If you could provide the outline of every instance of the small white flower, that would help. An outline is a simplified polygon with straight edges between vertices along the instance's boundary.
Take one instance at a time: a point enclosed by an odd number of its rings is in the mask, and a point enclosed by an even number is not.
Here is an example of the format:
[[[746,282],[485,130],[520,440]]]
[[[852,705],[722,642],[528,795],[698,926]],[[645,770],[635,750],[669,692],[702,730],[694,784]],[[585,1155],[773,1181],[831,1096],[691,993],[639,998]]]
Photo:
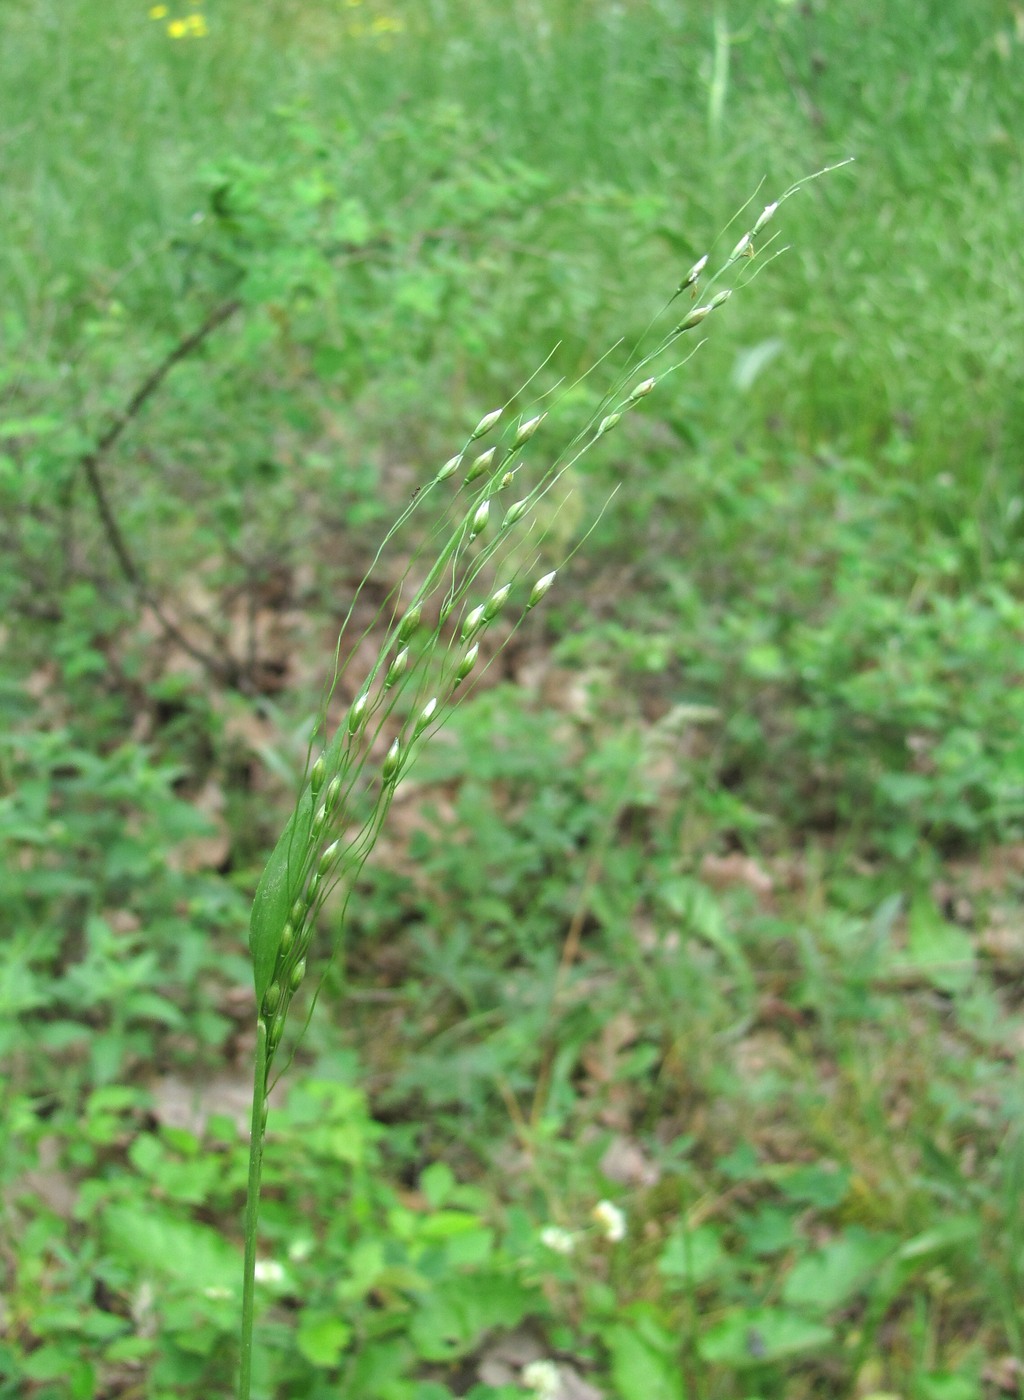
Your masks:
[[[310,1257],[314,1249],[314,1241],[307,1237],[301,1237],[292,1241],[288,1248],[288,1255],[290,1260],[295,1263],[301,1263]]]
[[[279,1262],[272,1260],[257,1260],[255,1264],[254,1276],[257,1283],[272,1285],[278,1285],[284,1282],[285,1276],[285,1270]]]
[[[569,1256],[575,1249],[575,1239],[572,1233],[558,1226],[550,1225],[543,1228],[540,1233],[540,1239],[542,1244],[553,1252],[562,1255]]]
[[[561,1392],[561,1384],[558,1369],[555,1363],[549,1360],[536,1360],[527,1364],[522,1371],[522,1380],[538,1400],[557,1400]]]
[[[228,1287],[221,1285],[213,1285],[203,1288],[203,1294],[207,1299],[214,1300],[225,1300],[230,1299],[233,1295],[232,1290]]]
[[[608,1200],[601,1200],[593,1209],[591,1213],[592,1219],[601,1226],[606,1240],[613,1243],[623,1240],[626,1234],[626,1217],[623,1211]]]

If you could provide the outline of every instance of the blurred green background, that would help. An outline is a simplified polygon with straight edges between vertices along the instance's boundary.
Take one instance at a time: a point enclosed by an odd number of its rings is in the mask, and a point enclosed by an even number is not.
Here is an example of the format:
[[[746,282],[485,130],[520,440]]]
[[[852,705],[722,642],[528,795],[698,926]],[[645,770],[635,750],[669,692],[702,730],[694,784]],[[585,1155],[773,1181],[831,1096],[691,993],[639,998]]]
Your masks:
[[[245,940],[248,901],[299,780],[340,623],[390,521],[490,408],[550,408],[543,439],[557,451],[593,413],[694,260],[725,256],[761,206],[822,166],[857,157],[782,205],[771,254],[709,326],[708,342],[572,472],[549,536],[552,568],[595,526],[552,592],[422,760],[354,896],[345,937],[270,1119],[258,1373],[261,1396],[414,1400],[548,1394],[538,1360],[556,1365],[562,1400],[983,1400],[1024,1395],[1020,995],[1024,980],[1024,687],[1021,683],[1024,423],[1024,7],[999,0],[844,5],[823,0],[428,0],[182,1],[7,0],[0,11],[0,832],[3,900],[0,906],[0,1397],[100,1400],[231,1395],[252,1006]],[[626,1213],[622,1240],[591,1215],[602,1199]],[[324,919],[321,966],[338,937]]]

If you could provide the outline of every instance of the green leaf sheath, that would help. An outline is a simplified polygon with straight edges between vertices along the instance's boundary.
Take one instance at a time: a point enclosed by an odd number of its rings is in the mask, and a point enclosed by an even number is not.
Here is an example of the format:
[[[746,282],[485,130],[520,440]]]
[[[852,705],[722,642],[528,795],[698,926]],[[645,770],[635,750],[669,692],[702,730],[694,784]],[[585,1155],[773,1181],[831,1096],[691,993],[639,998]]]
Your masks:
[[[302,891],[308,867],[313,809],[312,795],[307,788],[277,843],[261,877],[254,899],[250,922],[249,945],[252,958],[256,1000],[260,1007],[273,978],[283,930],[294,901]]]

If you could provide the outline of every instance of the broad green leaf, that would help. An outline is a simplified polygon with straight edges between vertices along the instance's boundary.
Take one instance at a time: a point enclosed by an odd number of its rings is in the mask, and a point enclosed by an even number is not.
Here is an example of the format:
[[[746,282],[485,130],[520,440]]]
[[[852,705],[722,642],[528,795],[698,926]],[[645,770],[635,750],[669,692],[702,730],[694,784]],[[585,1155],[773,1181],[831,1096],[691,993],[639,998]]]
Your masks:
[[[832,1341],[832,1332],[828,1327],[808,1320],[796,1313],[776,1308],[739,1308],[708,1330],[700,1339],[698,1345],[701,1356],[707,1362],[736,1368],[763,1365],[826,1346]]]
[[[784,1194],[792,1200],[807,1204],[821,1210],[831,1210],[838,1206],[845,1198],[849,1189],[850,1173],[847,1169],[834,1169],[821,1165],[812,1164],[792,1166],[784,1165],[768,1169],[765,1173]]]
[[[782,1295],[784,1302],[814,1314],[825,1314],[843,1305],[865,1288],[883,1260],[893,1252],[895,1238],[854,1227],[819,1250],[804,1256],[796,1264],[786,1280]]]
[[[348,1256],[347,1263],[349,1277],[335,1286],[335,1296],[340,1300],[344,1300],[363,1297],[374,1287],[386,1267],[383,1241],[378,1239],[363,1240],[354,1246]]]
[[[431,1164],[420,1175],[420,1188],[431,1206],[435,1208],[443,1206],[449,1199],[456,1185],[456,1179],[448,1163],[438,1161]]]
[[[419,1356],[426,1360],[446,1360],[469,1351],[482,1333],[497,1328],[512,1330],[528,1313],[543,1311],[544,1305],[541,1295],[504,1273],[479,1271],[463,1275],[453,1274],[438,1281],[430,1293],[423,1298],[410,1326],[410,1335]]]
[[[352,1327],[332,1314],[315,1313],[311,1315],[304,1314],[296,1335],[296,1344],[301,1354],[314,1366],[329,1368],[337,1365],[352,1336]]]
[[[490,1260],[494,1254],[495,1244],[493,1230],[481,1229],[472,1233],[450,1240],[445,1247],[445,1256],[448,1267],[470,1267],[484,1264]]]
[[[361,1344],[352,1362],[352,1371],[348,1379],[350,1391],[353,1396],[372,1396],[390,1397],[411,1394],[411,1389],[401,1379],[411,1360],[411,1349],[404,1337],[399,1339],[369,1340]]]
[[[930,899],[916,900],[909,915],[907,962],[940,991],[951,993],[962,990],[971,983],[975,972],[974,949],[970,937],[961,929],[944,918]]]
[[[44,1344],[21,1360],[18,1367],[19,1372],[26,1380],[35,1381],[59,1380],[63,1383],[61,1393],[75,1398],[94,1394],[95,1374],[92,1367],[77,1355],[78,1347],[74,1340],[70,1339],[66,1342]],[[55,1393],[48,1390],[46,1394]]]
[[[618,1396],[623,1400],[685,1400],[686,1394],[684,1379],[678,1361],[678,1349],[674,1340],[650,1318],[642,1318],[637,1326],[631,1323],[616,1323],[602,1332],[602,1340],[610,1353],[612,1374]]]
[[[978,1218],[970,1215],[956,1215],[906,1241],[899,1249],[898,1256],[901,1261],[925,1260],[971,1244],[977,1244],[980,1225]]]
[[[767,1205],[759,1208],[749,1216],[740,1216],[736,1223],[746,1239],[747,1246],[758,1256],[768,1256],[791,1248],[798,1242],[794,1212]]]
[[[702,1284],[723,1271],[729,1261],[720,1241],[720,1231],[712,1226],[702,1226],[689,1231],[680,1225],[670,1236],[658,1261],[658,1271],[667,1277],[683,1279],[689,1287]]]
[[[237,1293],[241,1276],[241,1258],[239,1252],[212,1228],[163,1213],[152,1207],[141,1208],[127,1205],[109,1207],[103,1214],[102,1225],[108,1245],[116,1255],[144,1269],[201,1292],[213,1289]]]
[[[975,1376],[945,1371],[934,1371],[921,1374],[916,1380],[916,1390],[921,1400],[980,1400],[985,1392],[980,1380]]]
[[[456,1210],[438,1210],[424,1217],[421,1228],[422,1237],[428,1239],[441,1239],[475,1232],[479,1229],[481,1223],[478,1217],[470,1213]]]
[[[347,243],[358,246],[366,244],[372,235],[372,228],[368,212],[361,199],[349,198],[342,201],[335,212],[332,222],[332,231],[335,237]]]

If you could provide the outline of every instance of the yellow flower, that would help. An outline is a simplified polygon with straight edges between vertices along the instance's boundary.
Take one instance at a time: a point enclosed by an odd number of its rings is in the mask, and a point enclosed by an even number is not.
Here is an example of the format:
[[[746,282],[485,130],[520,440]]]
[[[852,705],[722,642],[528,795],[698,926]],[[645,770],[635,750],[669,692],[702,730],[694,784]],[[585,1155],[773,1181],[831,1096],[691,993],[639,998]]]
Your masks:
[[[155,20],[163,19],[167,15],[168,11],[167,6],[162,4],[157,4],[152,6],[148,12],[150,19]]]
[[[167,27],[167,33],[173,39],[180,39],[185,37],[189,29],[183,20],[174,20],[169,23]]]
[[[187,18],[187,23],[192,34],[197,37],[204,37],[208,32],[208,26],[205,17],[199,13],[192,13]]]

